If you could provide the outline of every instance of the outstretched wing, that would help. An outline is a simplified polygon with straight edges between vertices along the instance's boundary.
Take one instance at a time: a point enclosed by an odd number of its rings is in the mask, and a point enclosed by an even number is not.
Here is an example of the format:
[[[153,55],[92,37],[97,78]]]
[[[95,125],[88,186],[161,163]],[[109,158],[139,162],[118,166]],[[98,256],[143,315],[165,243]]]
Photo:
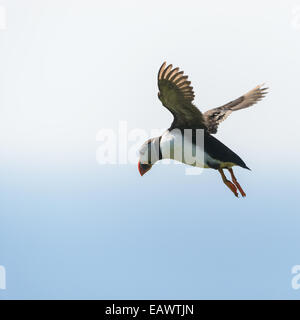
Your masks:
[[[175,117],[170,129],[178,128],[185,129],[196,129],[205,128],[205,124],[202,113],[200,111],[197,107],[193,105],[194,95],[193,88],[190,86],[191,82],[187,80],[188,76],[184,75],[184,71],[179,71],[179,68],[172,69],[172,65],[166,66],[166,62],[164,62],[161,67],[158,74],[158,83],[159,91],[158,96],[162,103]]]
[[[242,109],[247,108],[255,104],[263,98],[264,98],[267,93],[267,88],[262,88],[263,85],[258,85],[257,87],[235,100],[232,101],[220,107],[212,109],[208,111],[203,114],[207,128],[207,131],[212,134],[217,133],[218,125],[230,115],[234,111]]]

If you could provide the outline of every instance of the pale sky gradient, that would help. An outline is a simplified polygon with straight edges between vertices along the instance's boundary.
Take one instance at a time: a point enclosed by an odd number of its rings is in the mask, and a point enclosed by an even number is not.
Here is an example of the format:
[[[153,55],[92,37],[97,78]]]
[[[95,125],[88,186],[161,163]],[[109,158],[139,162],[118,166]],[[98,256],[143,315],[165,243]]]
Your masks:
[[[299,128],[300,20],[298,16],[300,1],[134,1],[0,0],[0,4],[6,13],[6,27],[0,31],[0,264],[5,266],[7,274],[7,291],[0,291],[0,298],[141,298],[283,298],[300,299],[300,292],[291,288],[291,268],[300,262],[300,219],[298,214],[300,137]],[[184,166],[157,166],[141,179],[134,165],[99,166],[96,161],[97,133],[102,128],[117,128],[120,120],[127,121],[129,129],[163,129],[170,125],[173,117],[161,105],[157,97],[157,71],[164,60],[183,69],[189,76],[196,95],[195,103],[202,111],[224,104],[264,82],[270,87],[270,94],[255,107],[235,113],[221,125],[217,137],[242,157],[252,171],[237,169],[237,175],[249,196],[245,199],[235,199],[222,183],[216,171],[208,170],[200,176],[184,176]]]

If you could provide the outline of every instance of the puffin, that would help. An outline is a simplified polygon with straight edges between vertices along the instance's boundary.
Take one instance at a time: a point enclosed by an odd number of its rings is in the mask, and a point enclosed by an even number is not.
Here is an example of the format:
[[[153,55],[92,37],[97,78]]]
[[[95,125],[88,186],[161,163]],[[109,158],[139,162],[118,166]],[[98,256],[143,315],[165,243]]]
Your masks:
[[[141,176],[150,170],[154,164],[160,160],[167,159],[175,160],[193,166],[213,169],[219,172],[223,182],[236,197],[239,197],[239,192],[243,198],[246,194],[239,183],[233,171],[233,166],[238,166],[250,170],[241,158],[224,144],[213,136],[217,132],[219,124],[223,121],[234,111],[247,108],[255,104],[266,96],[268,88],[262,84],[236,99],[219,107],[211,109],[203,113],[192,103],[195,97],[193,89],[187,75],[177,67],[173,68],[172,64],[167,65],[165,61],[159,69],[157,81],[159,90],[158,97],[164,107],[168,109],[172,114],[174,119],[170,127],[160,136],[149,139],[143,144],[139,150],[139,154],[138,169]],[[200,150],[201,158],[192,162],[176,150],[177,146],[190,147],[193,153]],[[202,130],[202,144],[197,139],[197,131]],[[231,182],[226,176],[224,172],[225,169],[229,171]],[[190,135],[185,136],[186,131]]]

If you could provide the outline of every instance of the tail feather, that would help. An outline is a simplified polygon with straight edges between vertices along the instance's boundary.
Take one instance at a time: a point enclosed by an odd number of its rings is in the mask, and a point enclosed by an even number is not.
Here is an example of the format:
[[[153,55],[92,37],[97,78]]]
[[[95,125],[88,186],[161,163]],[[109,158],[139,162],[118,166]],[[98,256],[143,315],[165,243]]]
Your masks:
[[[213,158],[223,162],[230,162],[235,164],[241,167],[246,169],[251,170],[240,157],[221,142],[219,140],[207,133],[205,135],[205,144],[204,142],[205,151]]]

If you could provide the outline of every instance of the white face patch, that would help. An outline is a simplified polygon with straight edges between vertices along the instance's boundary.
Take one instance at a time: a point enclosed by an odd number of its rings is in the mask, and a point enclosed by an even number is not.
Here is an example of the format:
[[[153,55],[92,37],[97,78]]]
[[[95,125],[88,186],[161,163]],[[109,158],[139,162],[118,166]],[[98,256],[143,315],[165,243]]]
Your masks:
[[[139,152],[140,156],[144,155],[146,152],[148,148],[148,142],[145,143],[140,147]]]
[[[143,144],[139,150],[140,155],[140,159],[139,159],[141,163],[153,164],[157,161],[159,160],[159,137],[155,137],[157,138],[150,139]]]

